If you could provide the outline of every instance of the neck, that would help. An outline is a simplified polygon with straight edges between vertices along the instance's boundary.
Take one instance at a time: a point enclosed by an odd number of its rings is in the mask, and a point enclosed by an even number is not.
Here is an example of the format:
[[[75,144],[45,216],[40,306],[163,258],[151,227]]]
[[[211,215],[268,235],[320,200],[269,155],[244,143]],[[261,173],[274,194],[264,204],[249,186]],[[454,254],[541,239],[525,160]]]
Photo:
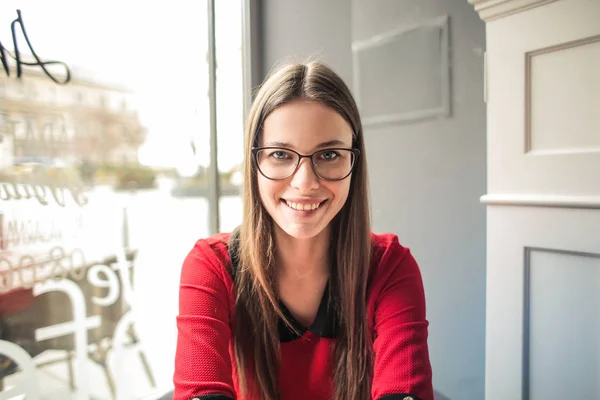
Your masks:
[[[330,228],[328,227],[316,236],[308,239],[299,239],[292,237],[280,228],[276,226],[275,235],[277,249],[276,256],[277,264],[281,278],[294,280],[315,279],[322,278],[329,275],[330,263]]]

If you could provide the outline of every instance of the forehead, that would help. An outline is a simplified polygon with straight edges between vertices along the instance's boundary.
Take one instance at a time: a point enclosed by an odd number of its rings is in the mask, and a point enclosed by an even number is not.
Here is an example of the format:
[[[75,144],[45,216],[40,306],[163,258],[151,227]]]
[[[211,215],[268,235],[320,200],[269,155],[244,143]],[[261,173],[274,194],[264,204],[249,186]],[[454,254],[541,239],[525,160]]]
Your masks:
[[[303,151],[310,151],[326,142],[340,142],[340,147],[352,147],[352,129],[343,117],[331,108],[320,103],[304,101],[293,101],[277,108],[265,119],[260,137],[260,145],[264,146],[285,144],[289,147]]]

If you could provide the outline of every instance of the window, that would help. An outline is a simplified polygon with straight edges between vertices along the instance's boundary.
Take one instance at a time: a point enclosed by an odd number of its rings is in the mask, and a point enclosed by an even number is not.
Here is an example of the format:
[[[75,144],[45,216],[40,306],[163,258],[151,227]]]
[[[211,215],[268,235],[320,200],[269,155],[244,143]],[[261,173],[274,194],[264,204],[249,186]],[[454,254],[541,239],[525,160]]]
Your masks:
[[[219,230],[224,231],[231,231],[242,222],[242,204],[241,195],[242,175],[244,116],[244,101],[242,43],[242,7],[231,7],[231,1],[215,1],[216,73],[216,90],[217,151],[217,162],[219,173]]]
[[[17,18],[16,3],[20,5],[23,24],[36,53],[44,60],[62,61],[70,68],[71,80],[63,85],[56,84],[38,67],[25,67],[21,79],[0,69],[0,87],[18,92],[22,87],[55,87],[48,101],[36,102],[32,97],[0,98],[0,114],[5,115],[0,146],[0,393],[12,395],[42,393],[49,399],[141,399],[171,389],[176,339],[175,317],[178,310],[178,285],[181,262],[197,240],[219,230],[230,230],[242,220],[240,200],[243,116],[241,0],[180,2],[175,9],[164,2],[116,1],[32,0],[26,3],[9,0],[0,3],[0,43],[12,45],[9,26]],[[48,120],[60,121],[61,140],[42,142],[44,122]],[[21,30],[16,29],[21,52],[27,48]],[[50,72],[56,77],[64,76],[64,70],[56,64]],[[211,112],[217,117],[211,127]]]

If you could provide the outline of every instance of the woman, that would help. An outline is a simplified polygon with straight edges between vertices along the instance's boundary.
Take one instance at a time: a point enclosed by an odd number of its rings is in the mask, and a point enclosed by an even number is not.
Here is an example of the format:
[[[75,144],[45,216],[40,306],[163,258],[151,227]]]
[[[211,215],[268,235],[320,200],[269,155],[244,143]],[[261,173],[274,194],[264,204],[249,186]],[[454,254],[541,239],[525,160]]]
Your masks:
[[[370,233],[366,161],[362,128],[357,107],[348,88],[336,74],[322,63],[312,63],[284,66],[271,75],[259,90],[250,113],[245,138],[244,218],[241,227],[232,234],[218,234],[196,243],[184,263],[181,277],[179,329],[174,379],[176,399],[325,399],[345,400],[387,399],[433,399],[423,284],[418,266],[408,250],[400,245],[395,235]]]

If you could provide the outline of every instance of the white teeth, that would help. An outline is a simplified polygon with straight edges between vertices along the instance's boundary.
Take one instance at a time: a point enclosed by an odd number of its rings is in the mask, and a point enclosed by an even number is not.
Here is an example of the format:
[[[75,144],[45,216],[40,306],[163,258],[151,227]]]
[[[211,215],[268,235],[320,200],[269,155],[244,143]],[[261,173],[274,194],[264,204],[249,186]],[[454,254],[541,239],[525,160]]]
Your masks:
[[[315,210],[316,209],[320,206],[320,203],[309,204],[305,204],[292,202],[285,200],[286,204],[291,208],[301,211]]]

